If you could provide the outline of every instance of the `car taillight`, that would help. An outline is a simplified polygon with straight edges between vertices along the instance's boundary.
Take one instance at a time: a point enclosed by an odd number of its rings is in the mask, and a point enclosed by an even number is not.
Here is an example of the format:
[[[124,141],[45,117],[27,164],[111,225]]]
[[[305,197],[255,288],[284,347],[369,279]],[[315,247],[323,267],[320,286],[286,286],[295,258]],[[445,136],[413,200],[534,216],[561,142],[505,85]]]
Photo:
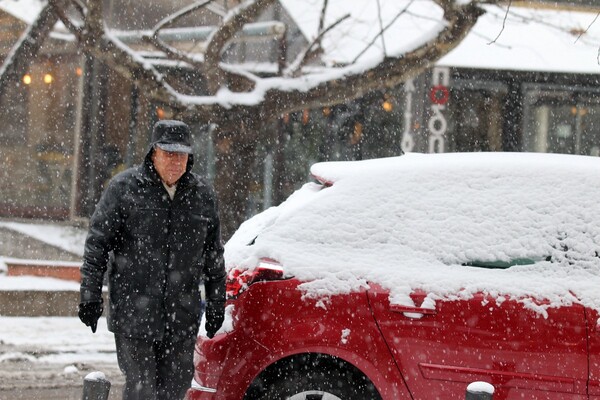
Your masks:
[[[226,284],[226,289],[227,299],[235,299],[248,288],[251,284],[261,281],[268,281],[285,279],[283,268],[276,261],[268,259],[261,259],[259,263],[255,268],[247,270],[242,270],[234,268],[228,273]]]

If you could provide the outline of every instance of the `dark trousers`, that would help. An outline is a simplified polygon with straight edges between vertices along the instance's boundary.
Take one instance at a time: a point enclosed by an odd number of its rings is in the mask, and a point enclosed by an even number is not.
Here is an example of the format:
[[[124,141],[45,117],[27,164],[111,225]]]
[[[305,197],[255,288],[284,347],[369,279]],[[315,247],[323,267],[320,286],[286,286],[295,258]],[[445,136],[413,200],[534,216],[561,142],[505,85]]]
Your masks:
[[[196,337],[174,340],[169,336],[160,341],[151,341],[126,337],[119,335],[115,335],[116,348],[119,367],[125,376],[126,381],[123,393],[123,400],[182,400],[191,383],[193,375],[193,356]]]

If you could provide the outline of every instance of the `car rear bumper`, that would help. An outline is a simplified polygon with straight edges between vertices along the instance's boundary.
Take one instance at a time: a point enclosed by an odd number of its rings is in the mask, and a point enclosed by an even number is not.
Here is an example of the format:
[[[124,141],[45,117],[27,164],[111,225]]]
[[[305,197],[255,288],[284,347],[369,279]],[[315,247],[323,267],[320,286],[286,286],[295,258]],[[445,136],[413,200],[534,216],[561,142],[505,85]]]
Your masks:
[[[227,400],[243,398],[246,390],[254,378],[264,366],[264,362],[272,357],[269,351],[252,338],[245,335],[242,330],[237,330],[217,335],[212,340],[202,336],[198,337],[194,359],[195,370],[192,385],[186,396],[186,400]]]
[[[191,387],[186,394],[186,400],[214,400],[217,392],[216,388],[211,388],[203,386],[194,379],[192,383]]]
[[[232,337],[237,335],[233,332],[217,335],[212,339],[203,336],[199,336],[196,343],[194,358],[195,371],[191,386],[186,395],[186,400],[215,400],[220,398],[218,391],[218,385],[228,354]]]
[[[366,292],[356,292],[349,295],[332,297],[327,309],[317,305],[319,300],[305,300],[297,287],[299,283],[293,279],[274,282],[259,282],[252,285],[251,289],[235,300],[233,331],[216,335],[213,339],[198,337],[194,359],[196,387],[191,388],[188,393],[188,400],[241,400],[255,378],[274,362],[303,353],[321,353],[342,359],[358,368],[370,379],[384,398],[397,399],[410,398],[403,384],[402,378],[380,333],[370,310]],[[283,301],[273,301],[278,295]],[[295,310],[294,315],[289,314],[289,310]]]

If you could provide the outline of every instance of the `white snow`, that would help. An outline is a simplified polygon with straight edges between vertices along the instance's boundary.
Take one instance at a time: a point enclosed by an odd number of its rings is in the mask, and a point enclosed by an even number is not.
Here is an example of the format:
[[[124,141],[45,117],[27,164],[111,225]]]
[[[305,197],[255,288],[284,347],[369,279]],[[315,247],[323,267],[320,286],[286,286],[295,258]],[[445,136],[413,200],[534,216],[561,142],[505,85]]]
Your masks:
[[[582,73],[600,73],[600,65],[598,61],[598,43],[600,43],[600,19],[596,20],[598,12],[580,12],[552,9],[530,9],[522,7],[512,7],[507,15],[505,8],[493,7],[486,7],[487,13],[479,19],[474,28],[459,46],[439,61],[438,65],[457,67],[526,71]]]
[[[9,291],[7,290],[26,291],[30,290],[37,291],[79,291],[79,283],[74,281],[67,280],[48,277],[24,276],[6,276],[0,273],[0,290]]]
[[[12,230],[31,237],[35,239],[77,255],[83,256],[84,242],[88,231],[64,224],[15,222],[9,221],[0,221],[0,227]],[[0,256],[0,290],[5,290],[70,291],[79,291],[79,283],[72,281],[48,277],[24,276],[6,276],[6,263],[10,262],[14,263],[36,265],[36,264],[64,266],[79,268],[81,262],[75,262],[56,260],[40,260],[18,259]]]
[[[63,374],[66,375],[77,374],[79,370],[75,365],[67,365],[63,370]]]
[[[482,393],[493,394],[495,390],[493,385],[490,384],[486,382],[479,381],[471,383],[467,387],[467,391],[474,393]]]
[[[86,375],[85,379],[88,380],[95,381],[99,381],[106,380],[105,374],[99,371],[95,371]]]
[[[36,19],[42,10],[46,3],[46,1],[38,0],[0,0],[0,10],[5,12],[22,21],[28,25],[31,25]],[[70,41],[74,41],[75,39],[74,35],[70,34],[62,22],[58,21],[55,25],[53,30],[50,34],[51,37],[59,40]]]
[[[352,330],[345,328],[347,329],[343,329],[341,333],[341,343],[343,344],[347,344],[349,335],[350,335],[351,331]]]
[[[511,5],[508,14],[505,6],[485,6],[486,13],[460,45],[440,61],[439,65],[477,68],[586,73],[596,73],[600,71],[597,59],[597,45],[600,41],[600,23],[596,20],[597,12],[572,11],[538,7],[533,8]],[[380,0],[377,7],[371,0],[329,0],[325,21],[325,28],[347,14],[351,14],[349,18],[323,38],[324,61],[330,64],[351,62],[366,49],[360,60],[380,59],[384,55],[399,55],[431,38],[432,32],[437,32],[441,27],[441,10],[432,0]],[[309,41],[316,37],[323,0],[280,0],[284,7]],[[0,0],[0,9],[31,25],[45,3],[40,0]],[[386,28],[383,36],[379,36],[382,27]],[[462,0],[458,3],[469,3]]]
[[[412,305],[409,295],[416,288],[429,292],[427,303],[432,308],[436,300],[468,298],[478,291],[484,291],[499,299],[514,298],[545,316],[545,308],[576,302],[600,311],[600,297],[597,289],[600,285],[600,208],[596,206],[600,193],[600,158],[547,154],[503,153],[457,153],[432,155],[410,154],[401,157],[355,162],[331,162],[315,164],[310,171],[325,181],[334,182],[330,188],[309,182],[280,206],[271,208],[245,222],[226,245],[226,267],[253,268],[262,257],[278,260],[286,272],[305,282],[300,287],[306,297],[320,299],[319,306],[326,306],[328,297],[369,287],[370,283],[375,282],[390,290],[390,299],[394,304]],[[463,266],[463,263],[478,261],[509,261],[517,259],[536,259],[535,264],[516,266],[506,269],[491,269]],[[549,304],[542,306],[533,299],[547,299]],[[548,256],[553,257],[553,262],[545,261]]]
[[[32,24],[39,14],[45,4],[45,1],[39,0],[0,0],[0,9],[25,22],[28,24]]]
[[[0,316],[0,343],[28,349],[28,352],[13,351],[0,354],[0,362],[11,360],[27,360],[34,363],[61,364],[66,365],[63,371],[64,375],[76,373],[78,368],[73,364],[90,363],[107,363],[116,365],[116,356],[113,334],[108,331],[105,317],[100,318],[97,331],[94,335],[77,317],[14,317]],[[79,291],[79,283],[71,281],[47,277],[25,276],[6,276],[4,273],[6,269],[5,262],[25,262],[29,264],[59,265],[76,267],[81,263],[51,260],[47,261],[17,259],[0,257],[0,290]],[[45,224],[1,221],[0,226],[17,231],[76,254],[82,254],[85,231],[62,224]],[[31,348],[38,348],[40,353],[30,354]]]
[[[439,61],[439,65],[457,67],[583,73],[598,73],[600,69],[597,58],[600,39],[600,23],[596,22],[597,12],[590,12],[521,7],[513,4],[508,13],[505,6],[485,6],[486,14],[481,17],[473,29],[459,46]],[[346,64],[352,62],[372,41],[374,45],[361,56],[360,60],[377,59],[385,54],[397,56],[432,38],[432,34],[441,28],[441,10],[433,1],[380,0],[381,12],[372,0],[329,0],[325,21],[325,28],[345,14],[350,14],[350,18],[343,22],[323,39],[324,60],[331,64],[337,63]],[[316,37],[323,0],[280,0],[283,5],[309,41]],[[378,36],[382,27],[390,25],[383,35],[383,40]]]
[[[9,229],[32,237],[38,240],[54,246],[77,255],[83,256],[84,245],[87,232],[85,229],[78,228],[66,225],[26,223],[5,221],[0,221],[0,227]]]
[[[69,365],[77,363],[92,363],[96,362],[116,364],[116,354],[113,334],[107,330],[105,317],[99,319],[97,332],[92,334],[90,328],[85,326],[77,317],[12,317],[0,316],[0,343],[17,346],[25,346],[29,349],[37,346],[41,351],[35,355],[23,353],[16,353],[4,354],[0,356],[0,362],[7,359],[26,359],[32,362],[45,363],[53,363]]]
[[[229,332],[233,331],[233,321],[234,305],[227,305],[225,309],[225,317],[221,327],[216,334],[220,334]],[[206,336],[206,331],[205,327],[206,319],[206,313],[204,313],[202,317],[199,329],[198,335]]]
[[[443,27],[441,23],[442,11],[432,1],[382,0],[376,3],[369,0],[329,0],[325,20],[325,28],[349,13],[351,17],[345,20],[333,30],[323,37],[324,61],[332,65],[337,63],[348,64],[360,55],[360,60],[379,59],[385,55],[399,55],[414,47],[417,41],[421,42],[430,38],[431,30],[437,31]],[[281,0],[282,4],[298,26],[309,42],[317,36],[323,0]],[[387,27],[382,39],[378,36],[382,27]],[[380,13],[377,4],[381,6]],[[378,21],[381,16],[381,25]]]

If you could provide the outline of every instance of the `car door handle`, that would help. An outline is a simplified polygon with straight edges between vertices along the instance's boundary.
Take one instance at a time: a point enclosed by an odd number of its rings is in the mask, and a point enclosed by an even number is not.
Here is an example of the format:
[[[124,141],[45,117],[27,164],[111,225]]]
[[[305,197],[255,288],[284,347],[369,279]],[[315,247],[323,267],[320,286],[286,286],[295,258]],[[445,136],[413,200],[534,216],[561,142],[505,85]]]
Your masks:
[[[410,306],[395,304],[391,304],[390,307],[390,311],[394,312],[405,313],[414,313],[426,315],[435,315],[437,311],[436,309],[416,307],[417,306]]]

